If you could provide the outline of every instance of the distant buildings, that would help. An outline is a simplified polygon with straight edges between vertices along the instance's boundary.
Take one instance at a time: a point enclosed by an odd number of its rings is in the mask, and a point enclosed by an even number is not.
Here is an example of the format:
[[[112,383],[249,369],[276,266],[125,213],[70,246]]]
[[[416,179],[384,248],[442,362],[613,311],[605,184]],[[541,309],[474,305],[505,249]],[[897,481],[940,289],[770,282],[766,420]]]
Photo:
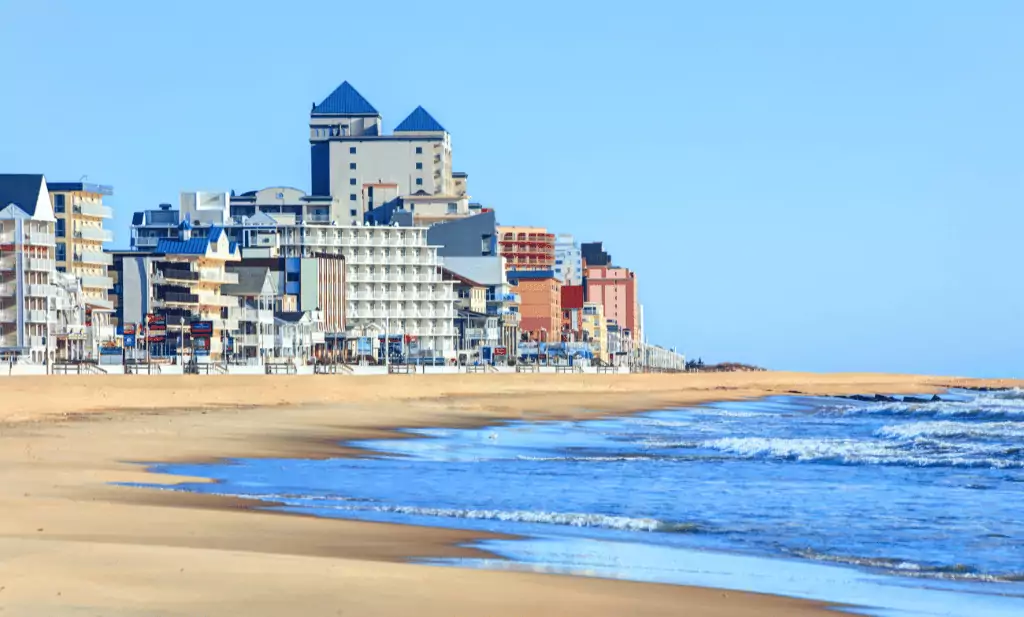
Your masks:
[[[542,342],[556,342],[561,340],[562,325],[561,284],[557,279],[552,270],[514,271],[508,273],[509,281],[514,284],[520,298],[521,330],[530,340]]]
[[[555,236],[542,227],[521,227],[501,226],[497,228],[499,254],[505,258],[507,271],[553,271],[555,266]]]
[[[588,261],[585,271],[586,300],[601,304],[606,319],[615,321],[624,335],[639,341],[641,337],[640,310],[637,293],[636,274],[626,268],[610,266],[591,266]]]
[[[75,183],[47,183],[55,217],[56,254],[57,270],[75,275],[80,280],[90,319],[94,316],[99,319],[98,313],[109,313],[113,306],[108,294],[112,287],[112,281],[107,271],[112,262],[110,255],[104,253],[104,244],[113,241],[112,233],[104,227],[104,221],[112,218],[113,212],[111,208],[103,204],[103,197],[113,195],[113,187],[79,182]]]
[[[583,264],[582,253],[580,248],[571,234],[560,234],[556,236],[555,249],[555,268],[557,277],[564,285],[577,286],[582,284]]]

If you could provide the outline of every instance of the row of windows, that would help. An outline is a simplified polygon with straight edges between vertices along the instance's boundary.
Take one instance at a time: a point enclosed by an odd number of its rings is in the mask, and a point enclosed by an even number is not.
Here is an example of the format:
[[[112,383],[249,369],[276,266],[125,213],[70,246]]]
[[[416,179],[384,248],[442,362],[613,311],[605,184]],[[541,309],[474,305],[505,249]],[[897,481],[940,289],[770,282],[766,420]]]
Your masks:
[[[65,213],[65,195],[59,194],[54,196],[54,213]]]
[[[349,149],[350,154],[354,155],[357,154],[357,147],[353,146],[352,145]],[[423,152],[423,148],[418,146],[415,149],[415,153],[418,154],[422,154]]]

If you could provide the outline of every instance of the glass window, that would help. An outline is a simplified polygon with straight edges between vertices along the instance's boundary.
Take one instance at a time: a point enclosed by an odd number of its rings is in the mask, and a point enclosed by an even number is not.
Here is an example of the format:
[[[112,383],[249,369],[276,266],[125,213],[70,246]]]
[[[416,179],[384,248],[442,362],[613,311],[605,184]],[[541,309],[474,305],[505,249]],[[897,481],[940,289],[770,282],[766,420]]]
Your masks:
[[[66,234],[66,219],[57,219],[55,227],[55,234],[57,238],[64,238]],[[62,195],[58,197],[63,197]]]
[[[357,164],[354,162],[350,162],[350,167],[349,165],[350,170],[356,170],[357,168]]]
[[[355,194],[350,194],[350,201],[356,201],[357,199],[357,195]]]
[[[423,185],[423,179],[421,178],[417,178],[415,183],[419,186]]]
[[[421,170],[423,169],[423,165],[422,162],[417,162],[416,164],[416,168],[417,170]]]
[[[355,209],[351,209],[350,212],[350,216],[354,217],[357,216],[357,212]]]
[[[355,146],[349,148],[350,155],[351,154],[356,154],[357,152],[357,150]]]
[[[58,195],[54,195],[54,213],[65,213],[65,195],[61,194],[56,194]]]
[[[418,154],[422,154],[422,147],[416,147],[415,151],[417,155]]]
[[[66,244],[61,243],[56,245],[56,261],[66,261]],[[58,222],[63,222],[62,220]]]
[[[355,178],[350,178],[350,185],[356,185],[357,181],[357,179]]]

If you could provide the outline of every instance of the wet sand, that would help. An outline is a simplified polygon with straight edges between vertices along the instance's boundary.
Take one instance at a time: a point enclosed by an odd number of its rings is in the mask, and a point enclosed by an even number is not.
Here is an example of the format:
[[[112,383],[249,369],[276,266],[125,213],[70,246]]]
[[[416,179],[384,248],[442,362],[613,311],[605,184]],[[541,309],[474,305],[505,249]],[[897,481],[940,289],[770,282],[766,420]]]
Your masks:
[[[243,500],[113,486],[115,482],[181,482],[182,478],[147,473],[141,462],[193,461],[237,457],[331,457],[351,455],[338,441],[393,436],[395,427],[476,426],[508,419],[535,420],[584,417],[732,399],[781,394],[926,393],[957,385],[1019,386],[1022,382],[863,374],[746,373],[699,375],[492,375],[355,377],[341,376],[78,376],[0,378],[0,616],[143,615],[426,615],[549,616],[673,615],[738,617],[833,614],[813,602],[717,590],[548,575],[454,569],[410,564],[414,558],[477,556],[478,551],[459,546],[487,535],[454,530],[333,520],[255,511]]]

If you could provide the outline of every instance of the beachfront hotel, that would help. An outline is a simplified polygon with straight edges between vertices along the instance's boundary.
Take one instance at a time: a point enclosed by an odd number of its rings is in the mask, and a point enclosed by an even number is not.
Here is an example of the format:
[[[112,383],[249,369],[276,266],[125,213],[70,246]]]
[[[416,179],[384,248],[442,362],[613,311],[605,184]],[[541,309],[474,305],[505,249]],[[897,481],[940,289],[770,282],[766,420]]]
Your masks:
[[[53,303],[55,292],[52,282],[55,271],[55,219],[44,177],[38,174],[2,174],[0,178],[0,350],[6,355],[19,357],[34,363],[44,363],[48,352],[47,337],[56,321]]]

